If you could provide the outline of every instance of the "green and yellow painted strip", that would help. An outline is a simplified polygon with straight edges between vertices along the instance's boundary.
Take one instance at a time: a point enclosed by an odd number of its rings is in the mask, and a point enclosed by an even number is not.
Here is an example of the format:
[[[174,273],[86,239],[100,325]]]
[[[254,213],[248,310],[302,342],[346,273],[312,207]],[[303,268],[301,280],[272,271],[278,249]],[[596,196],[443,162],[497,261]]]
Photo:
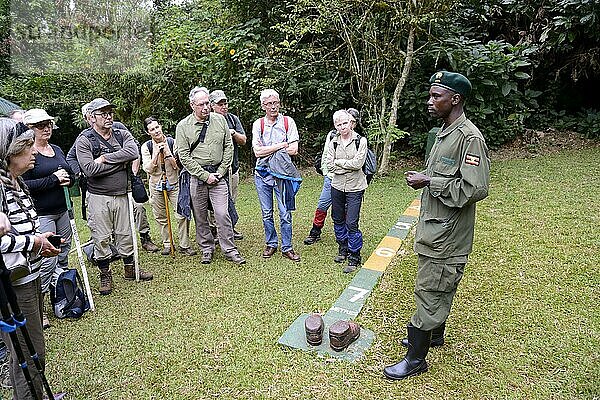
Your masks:
[[[321,354],[351,361],[358,359],[373,342],[375,334],[371,331],[362,327],[359,339],[342,352],[335,352],[329,346],[328,333],[328,327],[336,321],[341,319],[346,320],[355,319],[359,314],[372,291],[377,284],[380,277],[390,264],[392,260],[398,253],[404,241],[418,218],[420,205],[420,201],[417,197],[405,210],[396,223],[382,240],[336,301],[323,317],[325,324],[325,328],[323,336],[323,343],[319,346],[311,346],[306,343],[304,329],[304,321],[309,314],[304,314],[298,317],[279,339],[278,343],[289,347],[312,351],[316,351]]]

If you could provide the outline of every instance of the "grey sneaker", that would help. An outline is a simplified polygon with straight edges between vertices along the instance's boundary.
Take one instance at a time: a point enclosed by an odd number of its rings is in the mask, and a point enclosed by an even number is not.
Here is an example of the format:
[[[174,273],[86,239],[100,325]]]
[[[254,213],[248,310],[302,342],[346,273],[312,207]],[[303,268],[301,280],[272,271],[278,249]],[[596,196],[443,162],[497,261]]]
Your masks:
[[[197,252],[191,248],[190,247],[186,248],[179,247],[178,249],[180,253],[181,253],[188,256],[193,256],[197,254]]]
[[[234,263],[238,265],[242,265],[246,263],[246,260],[238,253],[233,255],[225,258],[227,259],[227,260]]]

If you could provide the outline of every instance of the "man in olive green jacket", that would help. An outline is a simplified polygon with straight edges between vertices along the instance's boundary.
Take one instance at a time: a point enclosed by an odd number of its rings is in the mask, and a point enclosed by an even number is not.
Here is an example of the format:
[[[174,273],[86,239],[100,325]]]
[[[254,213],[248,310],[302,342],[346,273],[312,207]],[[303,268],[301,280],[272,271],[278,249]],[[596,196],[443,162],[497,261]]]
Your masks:
[[[180,161],[190,175],[190,194],[192,205],[192,210],[196,225],[196,238],[203,253],[201,263],[206,264],[211,263],[215,247],[215,241],[210,229],[208,221],[208,208],[210,203],[214,212],[220,248],[226,259],[238,265],[246,263],[234,243],[232,222],[228,212],[229,196],[229,190],[226,177],[233,158],[233,143],[226,120],[222,115],[210,112],[209,90],[203,87],[194,87],[189,94],[190,107],[193,109],[190,115],[179,122],[176,128],[176,144]]]
[[[428,368],[425,358],[430,346],[443,345],[445,325],[457,287],[462,277],[473,242],[476,202],[488,196],[490,163],[487,146],[481,132],[464,114],[464,102],[471,89],[471,83],[462,74],[440,71],[431,77],[428,104],[428,112],[433,116],[442,119],[444,123],[437,135],[424,172],[409,171],[405,174],[408,185],[415,189],[422,189],[420,215],[416,230],[414,250],[418,255],[418,269],[415,290],[416,311],[407,327],[409,339],[402,342],[409,348],[405,358],[398,363],[384,369],[385,376],[391,379],[402,379],[425,372]]]

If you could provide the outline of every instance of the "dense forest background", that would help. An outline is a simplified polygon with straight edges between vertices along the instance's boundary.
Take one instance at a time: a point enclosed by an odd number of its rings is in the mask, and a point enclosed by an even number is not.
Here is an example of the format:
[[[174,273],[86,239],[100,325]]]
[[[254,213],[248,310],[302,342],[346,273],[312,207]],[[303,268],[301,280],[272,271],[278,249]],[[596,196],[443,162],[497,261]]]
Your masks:
[[[371,144],[378,153],[382,173],[401,154],[422,154],[429,129],[439,124],[426,115],[427,81],[434,71],[445,69],[461,72],[471,80],[474,90],[467,104],[468,115],[483,132],[491,148],[515,139],[527,129],[570,129],[589,137],[600,137],[600,28],[600,2],[593,0],[518,1],[514,0],[411,0],[405,1],[323,0],[134,1],[93,1],[0,0],[0,96],[27,108],[40,107],[57,117],[60,128],[53,141],[67,149],[84,125],[80,115],[80,106],[96,97],[105,97],[118,106],[117,117],[139,138],[145,140],[140,121],[151,114],[159,118],[168,133],[174,134],[175,123],[190,112],[187,95],[193,85],[225,90],[230,100],[230,111],[239,115],[247,131],[261,112],[258,96],[262,88],[273,87],[281,94],[283,112],[295,118],[301,131],[303,160],[307,162],[320,150],[334,110],[350,107],[359,108]],[[253,161],[249,149],[244,149],[242,162],[248,165]],[[36,41],[38,46],[34,52],[27,44]]]

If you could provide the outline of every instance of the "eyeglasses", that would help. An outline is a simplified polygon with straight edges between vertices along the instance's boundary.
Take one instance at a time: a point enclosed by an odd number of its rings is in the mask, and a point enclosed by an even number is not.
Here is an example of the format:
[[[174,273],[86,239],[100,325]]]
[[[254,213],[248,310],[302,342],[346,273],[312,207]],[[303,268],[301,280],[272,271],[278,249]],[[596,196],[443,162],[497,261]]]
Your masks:
[[[214,103],[219,106],[223,106],[228,105],[228,101],[227,100],[223,100],[217,103]]]
[[[110,111],[106,112],[101,112],[93,113],[94,116],[100,116],[105,119],[109,117],[114,118],[115,112],[113,111]]]
[[[34,124],[32,124],[31,127],[35,129],[42,130],[46,128],[51,128],[53,125],[52,121],[43,121],[45,122],[41,122]]]
[[[278,101],[273,101],[264,103],[262,104],[267,107],[272,107],[279,106],[280,102]]]
[[[195,106],[204,107],[206,107],[210,105],[210,102],[208,101],[200,103],[195,102],[191,103]]]

